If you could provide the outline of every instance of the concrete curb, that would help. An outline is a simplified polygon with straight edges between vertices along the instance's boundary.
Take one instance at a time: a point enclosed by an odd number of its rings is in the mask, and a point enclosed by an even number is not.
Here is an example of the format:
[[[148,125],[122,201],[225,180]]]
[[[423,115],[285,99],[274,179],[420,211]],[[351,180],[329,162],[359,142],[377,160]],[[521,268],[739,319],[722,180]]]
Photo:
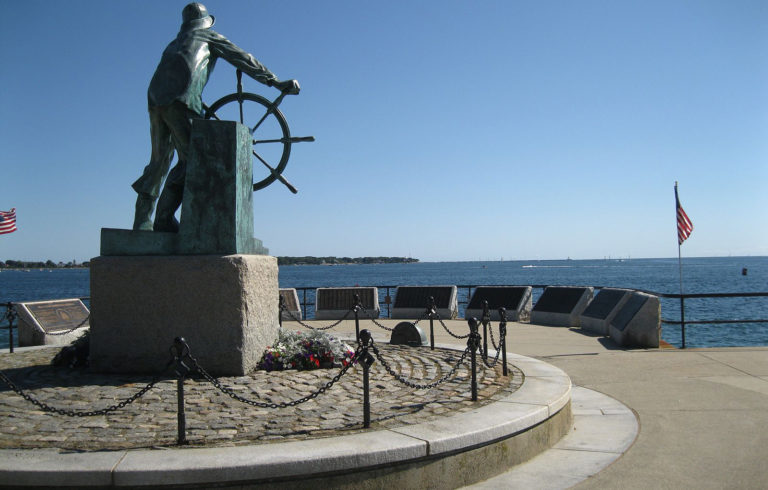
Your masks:
[[[479,483],[465,487],[469,489],[562,489],[569,488],[596,474],[611,464],[630,448],[639,433],[639,426],[636,416],[629,408],[607,395],[581,387],[573,387],[571,405],[574,422],[570,433],[551,448],[527,462],[517,466],[502,474]]]
[[[489,444],[524,431],[545,421],[569,403],[571,394],[571,380],[562,370],[538,360],[511,354],[508,361],[521,369],[525,375],[523,386],[510,396],[472,411],[420,424],[337,437],[239,447],[152,449],[75,453],[52,449],[30,450],[0,450],[0,485],[29,486],[153,486],[215,483],[224,485],[242,482],[255,482],[281,478],[306,478],[396,465],[430,457],[438,457]]]

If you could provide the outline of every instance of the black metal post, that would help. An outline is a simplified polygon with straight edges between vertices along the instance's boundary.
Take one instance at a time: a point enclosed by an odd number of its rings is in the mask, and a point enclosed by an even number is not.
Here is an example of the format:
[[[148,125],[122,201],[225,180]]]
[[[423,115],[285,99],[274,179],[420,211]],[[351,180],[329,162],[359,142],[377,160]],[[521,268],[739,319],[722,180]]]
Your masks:
[[[487,300],[483,300],[483,314],[482,318],[483,330],[483,351],[482,355],[486,360],[488,356],[488,344],[487,340],[488,336],[488,325],[490,322],[490,318],[489,305]]]
[[[500,336],[500,346],[502,350],[503,373],[504,377],[508,375],[507,359],[506,342],[507,325],[506,309],[502,307],[499,308],[500,320],[499,328]]]
[[[355,319],[356,335],[356,339],[359,344],[360,340],[359,316],[360,303],[360,299],[359,294],[354,294],[354,303],[355,303],[353,307]]]
[[[363,415],[364,419],[363,424],[364,429],[370,427],[370,394],[369,374],[370,366],[374,363],[375,359],[368,351],[368,347],[372,341],[372,337],[370,331],[365,329],[360,332],[359,342],[361,342],[362,349],[361,354],[361,362],[363,369]]]
[[[681,294],[680,300],[681,328],[682,345],[682,349],[686,348],[685,325],[685,315],[684,298]]]
[[[363,408],[363,415],[364,419],[363,428],[370,428],[370,407],[369,384],[369,366],[365,361],[363,364],[363,389],[364,393]]]
[[[184,362],[184,359],[189,356],[189,348],[183,337],[178,337],[174,339],[174,344],[171,349],[176,365],[175,372],[177,376],[177,445],[187,445],[186,432],[185,403],[184,398],[184,380],[190,369]]]
[[[8,320],[9,338],[9,352],[14,354],[14,344],[13,327],[13,323],[17,315],[12,303],[8,302],[6,305],[6,316]]]
[[[302,305],[303,311],[303,317],[306,321],[307,319],[307,307],[306,292],[306,288],[302,289],[303,295],[303,301]]]
[[[177,420],[178,426],[177,445],[184,445],[188,444],[186,437],[186,423],[185,416],[184,393],[184,375],[178,377],[177,382],[177,397],[178,411]]]
[[[468,346],[471,351],[471,401],[477,401],[478,397],[477,392],[477,372],[476,351],[479,346],[478,335],[478,323],[477,319],[473,317],[468,320],[470,330],[470,334],[468,342]]]
[[[282,328],[283,318],[283,312],[285,308],[284,298],[281,294],[279,297],[279,327]]]
[[[436,311],[436,306],[435,301],[433,296],[430,296],[428,302],[427,310],[429,318],[430,324],[430,340],[431,350],[435,350],[434,327],[434,315]]]

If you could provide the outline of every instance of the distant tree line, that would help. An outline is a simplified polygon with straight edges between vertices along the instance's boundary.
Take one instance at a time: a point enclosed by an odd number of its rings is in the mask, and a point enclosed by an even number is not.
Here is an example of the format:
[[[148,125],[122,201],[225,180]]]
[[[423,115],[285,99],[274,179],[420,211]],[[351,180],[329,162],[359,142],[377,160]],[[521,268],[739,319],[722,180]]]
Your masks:
[[[0,261],[0,268],[19,269],[41,269],[64,268],[74,268],[89,267],[89,262],[78,263],[75,261],[71,261],[66,263],[62,262],[55,263],[51,259],[44,262],[40,261],[27,261],[7,260],[4,262]]]
[[[419,261],[418,259],[401,257],[359,257],[355,258],[345,257],[315,257],[311,256],[297,257],[292,257],[278,256],[278,265],[337,265],[360,264],[374,264],[397,263],[414,263]]]
[[[278,259],[278,265],[333,265],[366,264],[407,263],[415,263],[420,261],[418,259],[401,257],[359,257],[355,258],[345,257],[316,257],[312,256],[296,257],[291,257],[279,256]],[[71,268],[89,267],[89,261],[78,263],[75,261],[55,263],[51,259],[44,262],[40,261],[29,261],[7,260],[4,262],[0,260],[0,268],[15,269],[38,269]]]

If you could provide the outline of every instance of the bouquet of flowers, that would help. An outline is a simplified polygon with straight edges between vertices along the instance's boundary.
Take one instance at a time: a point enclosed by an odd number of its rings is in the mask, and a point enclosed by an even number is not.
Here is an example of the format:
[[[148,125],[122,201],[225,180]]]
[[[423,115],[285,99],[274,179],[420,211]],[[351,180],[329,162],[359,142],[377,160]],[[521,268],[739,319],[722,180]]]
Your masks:
[[[295,332],[288,331],[281,328],[277,340],[274,345],[267,348],[258,364],[258,368],[268,371],[290,369],[305,370],[345,366],[353,362],[354,350],[344,342],[321,331]]]

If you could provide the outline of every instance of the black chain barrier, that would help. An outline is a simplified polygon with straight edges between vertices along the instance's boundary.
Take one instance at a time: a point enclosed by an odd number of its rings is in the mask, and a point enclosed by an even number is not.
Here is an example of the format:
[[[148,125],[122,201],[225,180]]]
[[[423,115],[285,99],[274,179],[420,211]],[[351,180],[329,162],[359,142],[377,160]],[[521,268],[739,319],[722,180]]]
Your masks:
[[[12,390],[27,401],[37,406],[42,410],[46,412],[71,417],[86,417],[106,415],[121,409],[134,402],[154,387],[159,380],[161,375],[168,371],[174,360],[172,359],[166,366],[161,374],[154,377],[149,383],[134,394],[116,404],[100,410],[83,411],[69,410],[57,408],[40,401],[25,392],[12,381],[4,372],[0,371],[0,379]]]
[[[489,328],[489,334],[491,342],[493,349],[497,350],[498,352],[501,348],[502,342],[503,342],[503,338],[501,332],[500,335],[499,344],[496,344],[496,343],[493,332],[493,328]]]
[[[494,360],[491,362],[488,361],[488,354],[481,344],[479,348],[483,362],[488,368],[494,368],[498,362],[502,350],[496,347],[496,352]],[[504,342],[504,338],[502,335],[500,342]]]
[[[395,371],[381,354],[375,344],[371,341],[370,347],[373,351],[376,357],[381,363],[387,373],[393,377],[399,382],[409,387],[417,389],[431,389],[441,384],[454,376],[455,373],[461,364],[463,364],[467,356],[470,352],[470,347],[467,347],[462,354],[459,359],[445,376],[432,383],[426,384],[421,384],[415,383],[404,377]]]
[[[457,339],[465,339],[470,337],[471,333],[469,333],[465,335],[459,335],[455,334],[446,326],[444,322],[440,317],[439,313],[435,312],[436,318],[442,326],[446,331],[448,333],[453,337]]]
[[[482,355],[481,337],[477,330],[477,319],[469,320],[470,334],[460,337],[455,335],[440,321],[449,333],[458,338],[468,338],[467,346],[458,360],[444,376],[428,384],[420,384],[406,378],[395,371],[380,352],[368,330],[359,331],[357,337],[358,345],[351,362],[343,366],[333,378],[315,391],[298,399],[280,403],[256,401],[243,397],[221,383],[204,369],[191,353],[190,349],[183,337],[177,337],[170,349],[171,358],[161,372],[152,378],[150,382],[131,396],[115,404],[101,410],[68,410],[51,406],[31,396],[12,381],[4,372],[0,370],[0,380],[21,397],[46,412],[72,417],[103,416],[121,409],[137,400],[153,388],[162,376],[175,364],[175,373],[177,378],[178,432],[178,445],[187,444],[186,435],[186,422],[184,404],[184,381],[187,375],[192,372],[198,373],[218,390],[233,399],[252,406],[274,409],[292,407],[316,398],[332,387],[358,362],[363,368],[364,414],[363,427],[370,428],[369,369],[378,358],[386,372],[399,382],[413,389],[432,389],[454,377],[456,372],[471,353],[471,383],[472,401],[477,401],[476,352],[479,348]],[[375,321],[372,316],[360,303],[357,297],[356,304],[336,325],[354,311],[357,320],[357,311],[362,310],[376,325],[388,330],[393,330]],[[500,342],[503,347],[506,331],[506,321],[505,312],[500,309],[502,320],[500,327]],[[496,357],[491,365],[483,358],[484,363],[491,369],[496,365],[501,349],[497,349]],[[429,316],[431,321],[436,312],[434,307],[426,310],[424,317]],[[7,307],[6,316],[9,321],[13,320],[11,309]],[[281,311],[287,311],[281,300],[280,305]],[[505,376],[506,374],[506,350],[504,350]]]
[[[306,402],[317,397],[329,389],[343,377],[353,365],[362,351],[359,347],[355,352],[351,362],[339,370],[338,374],[334,376],[331,380],[314,392],[301,398],[287,402],[273,403],[261,402],[249,399],[241,396],[222,384],[202,367],[195,358],[188,354],[187,355],[195,370],[199,373],[218,390],[232,398],[243,403],[262,408],[269,408],[274,409],[292,407]]]
[[[329,330],[339,325],[345,320],[347,320],[350,314],[361,310],[365,316],[375,325],[380,328],[387,331],[393,331],[393,328],[387,326],[377,321],[369,311],[357,300],[356,304],[347,311],[343,317],[334,323],[323,327],[318,327],[310,325],[298,318],[288,309],[281,300],[280,305],[281,313],[286,312],[289,317],[300,325],[311,330]],[[428,314],[426,313],[412,323],[416,325],[423,319],[427,318]],[[466,338],[466,336],[462,337],[456,337],[459,338]]]
[[[285,311],[289,316],[292,320],[296,321],[300,325],[308,329],[322,331],[331,329],[337,326],[347,319],[354,310],[352,307],[349,311],[347,311],[343,317],[334,323],[327,326],[321,327],[315,327],[310,325],[293,315],[294,314],[283,305],[281,305],[281,311]]]
[[[89,322],[90,318],[91,318],[91,314],[89,313],[87,317],[81,322],[76,326],[71,328],[68,330],[56,332],[46,332],[47,337],[48,336],[60,336],[68,334],[80,328],[88,322]]]
[[[393,328],[388,327],[377,321],[367,309],[361,304],[358,305],[362,311],[368,318],[373,324],[382,329],[388,331],[393,331]]]

